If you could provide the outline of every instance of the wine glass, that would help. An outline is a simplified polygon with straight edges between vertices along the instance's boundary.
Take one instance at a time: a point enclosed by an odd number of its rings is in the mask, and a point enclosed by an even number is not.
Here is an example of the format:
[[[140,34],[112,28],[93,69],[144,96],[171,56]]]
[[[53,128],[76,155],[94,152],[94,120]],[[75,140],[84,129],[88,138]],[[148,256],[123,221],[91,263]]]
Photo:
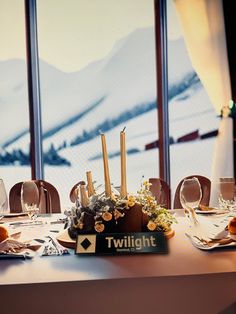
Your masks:
[[[8,205],[8,199],[5,187],[4,181],[1,178],[0,181],[0,216],[5,214],[9,212]]]
[[[22,211],[28,214],[28,216],[32,222],[33,221],[36,219],[39,212],[39,191],[38,187],[34,181],[26,181],[22,183],[21,192],[21,199]]]
[[[190,214],[190,218],[192,218],[194,224],[198,224],[198,221],[196,217],[195,210],[199,205],[202,197],[202,191],[201,186],[199,180],[195,177],[191,177],[193,178],[186,178],[184,179],[180,188],[180,201],[183,208],[184,209]]]
[[[232,177],[223,177],[219,179],[219,207],[222,209],[226,209],[230,210],[235,209],[236,205],[235,194],[235,179]]]

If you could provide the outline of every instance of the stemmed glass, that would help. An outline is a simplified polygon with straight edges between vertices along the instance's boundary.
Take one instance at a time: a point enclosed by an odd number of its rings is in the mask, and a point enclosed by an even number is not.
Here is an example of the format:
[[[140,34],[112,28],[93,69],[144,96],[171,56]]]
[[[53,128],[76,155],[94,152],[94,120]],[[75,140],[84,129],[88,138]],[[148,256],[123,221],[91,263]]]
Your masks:
[[[191,177],[193,178],[185,178],[182,183],[180,190],[180,200],[182,207],[191,215],[189,215],[195,225],[199,224],[199,223],[196,217],[195,211],[194,209],[198,207],[200,203],[202,196],[202,191],[201,186],[199,180],[195,177]]]
[[[4,182],[1,178],[0,181],[0,216],[5,214],[9,212],[8,207],[8,199],[5,187]]]
[[[235,209],[236,205],[235,194],[235,179],[232,177],[225,177],[219,179],[219,207],[222,209],[226,209],[230,210]]]
[[[21,192],[21,201],[22,211],[28,214],[28,216],[32,222],[33,221],[36,219],[39,212],[39,191],[38,187],[34,181],[26,181],[22,183]]]

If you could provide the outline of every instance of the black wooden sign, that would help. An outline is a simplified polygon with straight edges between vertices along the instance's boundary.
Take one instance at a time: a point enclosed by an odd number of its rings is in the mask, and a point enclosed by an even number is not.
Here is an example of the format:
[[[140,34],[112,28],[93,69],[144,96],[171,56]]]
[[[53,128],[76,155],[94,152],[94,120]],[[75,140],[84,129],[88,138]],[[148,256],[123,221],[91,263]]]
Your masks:
[[[164,254],[168,253],[167,240],[163,232],[145,232],[143,233],[112,233],[90,234],[82,234],[77,236],[77,240],[75,252],[77,254],[84,255],[82,254],[91,255],[115,255],[126,254],[149,253],[159,253]]]

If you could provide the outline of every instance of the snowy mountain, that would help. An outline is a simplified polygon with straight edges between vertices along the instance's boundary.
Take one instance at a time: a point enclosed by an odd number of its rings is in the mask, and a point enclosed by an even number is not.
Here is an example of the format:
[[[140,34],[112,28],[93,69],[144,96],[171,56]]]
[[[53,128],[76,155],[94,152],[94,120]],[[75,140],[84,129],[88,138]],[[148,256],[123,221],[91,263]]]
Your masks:
[[[115,119],[124,113],[128,113],[138,106],[151,105],[150,109],[155,107],[156,91],[155,51],[154,32],[152,27],[135,31],[115,44],[112,50],[104,59],[94,62],[78,72],[66,73],[61,71],[41,60],[40,62],[41,94],[43,129],[47,139],[48,145],[53,142],[59,147],[64,140],[73,141],[76,137],[81,135],[84,131],[88,132],[93,127],[109,119]],[[0,134],[0,142],[1,146],[13,138],[13,147],[22,146],[28,149],[29,137],[26,135],[14,141],[15,137],[20,136],[28,127],[28,116],[26,74],[26,66],[23,60],[10,60],[0,62],[0,108],[6,118],[2,123],[8,125],[11,120],[11,128],[6,127],[5,132]],[[169,43],[169,78],[170,86],[180,86],[188,76],[194,73],[186,52],[183,40],[179,39]],[[178,62],[180,55],[185,64]],[[68,132],[74,135],[69,136]],[[14,111],[14,117],[11,116]]]
[[[156,82],[155,46],[153,28],[139,29],[117,42],[105,58],[94,62],[77,72],[67,73],[61,71],[40,59],[41,94],[42,114],[44,137],[43,144],[44,152],[51,151],[46,157],[53,162],[45,165],[46,179],[57,187],[64,204],[68,205],[68,194],[71,186],[83,179],[86,171],[91,170],[97,182],[103,182],[103,169],[101,161],[101,143],[99,133],[100,129],[106,133],[111,181],[116,185],[120,185],[119,132],[126,126],[126,136],[128,184],[129,191],[136,191],[143,175],[147,178],[158,176],[158,153],[157,149],[145,150],[146,144],[157,140]],[[1,168],[2,177],[7,184],[8,189],[17,182],[30,177],[30,166],[22,167],[22,163],[27,166],[29,145],[26,64],[23,60],[0,61],[0,99],[1,117],[0,148],[5,146],[5,151],[9,152],[9,158],[20,156],[15,163]],[[169,107],[170,135],[174,140],[189,132],[198,130],[200,134],[218,128],[219,121],[206,93],[198,79],[190,63],[183,39],[168,42],[169,58]],[[205,140],[171,145],[170,152],[173,191],[179,179],[186,175],[194,173],[210,176],[214,138]],[[52,167],[53,163],[65,166],[63,167]],[[0,165],[3,156],[0,151]]]

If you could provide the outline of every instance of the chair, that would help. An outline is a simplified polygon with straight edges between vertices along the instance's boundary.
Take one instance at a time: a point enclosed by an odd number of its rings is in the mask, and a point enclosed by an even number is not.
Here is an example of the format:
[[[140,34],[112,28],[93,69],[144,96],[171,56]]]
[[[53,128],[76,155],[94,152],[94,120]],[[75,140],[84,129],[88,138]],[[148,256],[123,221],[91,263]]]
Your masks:
[[[155,198],[158,204],[159,204],[168,209],[172,208],[171,207],[170,196],[170,188],[168,184],[163,180],[159,178],[149,178],[149,183],[151,183],[150,190],[152,194]]]
[[[182,208],[182,206],[180,200],[180,190],[182,183],[185,180],[183,179],[195,177],[199,180],[201,186],[202,192],[202,198],[200,202],[201,205],[209,206],[211,190],[211,181],[206,177],[199,175],[191,175],[182,179],[179,183],[177,187],[175,192],[173,208],[177,209]]]
[[[33,180],[36,184],[38,186],[39,192],[39,205],[40,213],[60,213],[61,211],[60,200],[59,194],[56,188],[51,184],[50,183],[43,180]],[[24,182],[18,182],[10,189],[9,196],[9,200],[10,212],[13,213],[18,213],[22,212],[21,199],[21,191],[22,183]]]
[[[82,184],[86,184],[85,181],[79,181],[78,183],[73,186],[69,194],[69,197],[72,203],[76,203],[77,197],[77,190],[78,186]]]

